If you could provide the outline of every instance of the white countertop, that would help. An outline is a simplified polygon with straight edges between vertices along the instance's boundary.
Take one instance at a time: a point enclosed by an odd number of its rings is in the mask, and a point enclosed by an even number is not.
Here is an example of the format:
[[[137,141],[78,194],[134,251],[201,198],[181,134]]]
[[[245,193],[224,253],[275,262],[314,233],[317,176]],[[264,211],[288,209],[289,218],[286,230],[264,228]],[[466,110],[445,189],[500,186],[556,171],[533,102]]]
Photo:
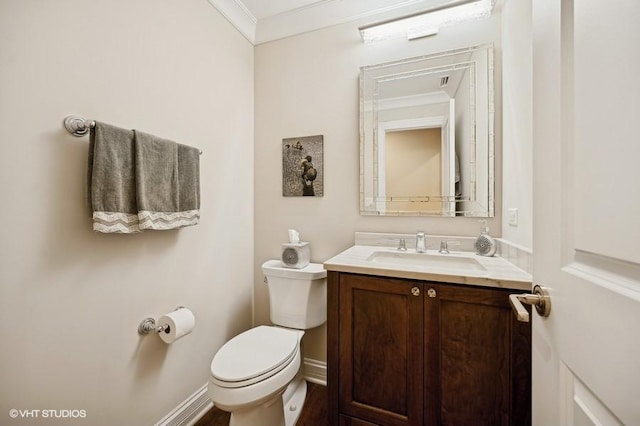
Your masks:
[[[398,253],[397,249],[385,247],[364,245],[355,245],[323,263],[326,270],[362,274],[443,282],[499,288],[504,288],[530,291],[532,287],[532,276],[501,257],[483,257],[470,252],[452,251],[448,254],[440,254],[435,250],[428,250],[427,256],[446,256],[469,257],[475,259],[487,271],[474,271],[456,270],[452,268],[435,268],[424,265],[384,263],[367,260],[374,252]],[[417,253],[412,248],[403,253]]]

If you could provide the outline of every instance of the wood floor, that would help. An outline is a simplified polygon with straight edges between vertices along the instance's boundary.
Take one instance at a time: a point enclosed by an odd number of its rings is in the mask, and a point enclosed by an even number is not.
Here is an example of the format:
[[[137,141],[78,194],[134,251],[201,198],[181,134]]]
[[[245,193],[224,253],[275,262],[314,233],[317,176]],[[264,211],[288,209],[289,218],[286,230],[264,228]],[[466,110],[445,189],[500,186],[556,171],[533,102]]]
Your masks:
[[[296,426],[324,426],[328,424],[327,407],[327,391],[326,387],[318,384],[308,383],[307,393],[304,407]],[[230,414],[215,407],[209,410],[194,426],[228,426]]]

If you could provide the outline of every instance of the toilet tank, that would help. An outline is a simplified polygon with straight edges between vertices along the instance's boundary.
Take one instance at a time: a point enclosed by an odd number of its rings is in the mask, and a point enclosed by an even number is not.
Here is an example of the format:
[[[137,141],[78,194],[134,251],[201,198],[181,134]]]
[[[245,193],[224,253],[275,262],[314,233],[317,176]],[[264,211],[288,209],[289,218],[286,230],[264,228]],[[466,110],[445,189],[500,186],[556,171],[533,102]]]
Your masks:
[[[326,320],[326,303],[327,299],[326,292],[326,271],[321,264],[312,263],[301,269],[284,268],[280,260],[269,260],[262,265],[262,269],[267,281],[270,304],[270,318],[273,323],[285,327],[299,329],[309,329],[323,324]]]

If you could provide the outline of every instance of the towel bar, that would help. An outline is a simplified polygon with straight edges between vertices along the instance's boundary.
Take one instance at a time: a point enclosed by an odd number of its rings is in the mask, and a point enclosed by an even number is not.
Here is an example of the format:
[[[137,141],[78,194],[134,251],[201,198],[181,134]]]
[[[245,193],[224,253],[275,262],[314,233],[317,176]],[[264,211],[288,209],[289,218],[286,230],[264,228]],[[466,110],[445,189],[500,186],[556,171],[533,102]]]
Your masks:
[[[95,127],[95,121],[86,119],[80,116],[74,115],[70,115],[64,118],[64,126],[67,131],[74,136],[81,137],[87,134],[91,128]]]
[[[77,137],[81,137],[87,134],[91,128],[95,127],[95,120],[89,120],[77,115],[70,115],[64,118],[63,124],[66,130],[72,135]],[[199,150],[199,154],[202,155],[202,150]]]

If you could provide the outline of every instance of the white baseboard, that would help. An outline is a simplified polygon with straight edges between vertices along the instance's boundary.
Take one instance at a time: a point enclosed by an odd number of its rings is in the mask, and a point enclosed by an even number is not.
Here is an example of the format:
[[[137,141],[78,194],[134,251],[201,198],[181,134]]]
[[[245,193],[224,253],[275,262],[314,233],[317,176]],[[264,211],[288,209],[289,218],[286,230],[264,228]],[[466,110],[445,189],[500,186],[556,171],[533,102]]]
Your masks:
[[[326,362],[316,360],[308,358],[304,358],[304,368],[305,378],[307,381],[325,386],[327,385],[327,366]]]
[[[195,424],[213,405],[207,394],[207,383],[206,383],[190,396],[171,412],[158,422],[157,422],[155,426],[191,426]]]
[[[155,426],[193,426],[213,405],[207,394],[207,385],[206,383],[157,423]],[[327,370],[326,362],[304,358],[304,374],[307,381],[325,386],[327,384],[326,380]]]

